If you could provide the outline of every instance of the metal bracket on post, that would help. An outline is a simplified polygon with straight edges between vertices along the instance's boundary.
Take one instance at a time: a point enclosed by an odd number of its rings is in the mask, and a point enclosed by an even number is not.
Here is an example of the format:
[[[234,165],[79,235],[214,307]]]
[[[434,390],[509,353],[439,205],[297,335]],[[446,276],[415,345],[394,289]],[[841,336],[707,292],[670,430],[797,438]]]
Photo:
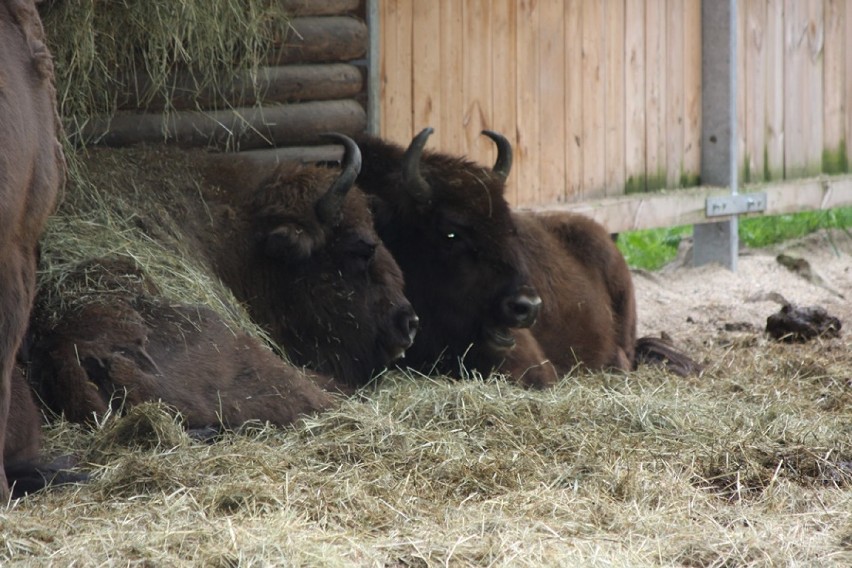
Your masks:
[[[714,217],[761,212],[766,210],[767,196],[765,192],[759,192],[761,193],[739,194],[724,196],[715,196],[706,198],[706,208],[705,213],[707,217]]]

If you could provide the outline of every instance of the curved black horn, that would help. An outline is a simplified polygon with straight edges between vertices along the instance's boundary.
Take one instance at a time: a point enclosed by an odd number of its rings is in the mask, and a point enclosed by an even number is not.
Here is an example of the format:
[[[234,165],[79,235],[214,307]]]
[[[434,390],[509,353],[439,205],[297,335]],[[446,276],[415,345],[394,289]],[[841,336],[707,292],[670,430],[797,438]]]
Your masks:
[[[353,185],[361,169],[362,159],[359,147],[352,139],[342,134],[333,132],[321,134],[319,137],[337,141],[344,146],[344,151],[341,173],[328,190],[319,200],[316,205],[316,212],[318,217],[322,222],[335,224],[339,220],[344,198]]]
[[[505,181],[508,177],[512,166],[513,157],[513,153],[511,145],[507,139],[502,135],[494,131],[488,130],[483,130],[482,133],[493,140],[497,146],[498,153],[496,161],[492,169],[493,172]]]
[[[420,162],[424,146],[428,138],[435,130],[431,127],[426,127],[418,134],[413,139],[410,145],[405,152],[403,157],[402,168],[403,182],[407,191],[417,202],[422,203],[428,202],[431,197],[431,189],[429,185],[423,177],[420,171]]]

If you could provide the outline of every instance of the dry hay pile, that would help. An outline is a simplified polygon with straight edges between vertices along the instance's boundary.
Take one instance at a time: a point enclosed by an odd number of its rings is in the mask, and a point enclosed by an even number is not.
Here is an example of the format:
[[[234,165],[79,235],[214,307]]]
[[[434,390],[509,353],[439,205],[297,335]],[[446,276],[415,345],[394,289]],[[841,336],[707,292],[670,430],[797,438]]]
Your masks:
[[[55,63],[60,112],[69,135],[75,138],[93,116],[112,115],[130,93],[143,109],[153,101],[165,101],[164,125],[167,119],[178,71],[191,77],[195,92],[217,92],[242,70],[256,75],[274,45],[289,34],[289,20],[277,0],[116,0],[106,2],[98,0],[66,1],[47,2],[40,10]],[[229,103],[224,93],[214,107],[227,108]]]
[[[801,249],[824,280],[816,285],[776,264],[774,251],[754,251],[742,257],[737,275],[714,266],[636,276],[644,332],[668,331],[708,365],[702,377],[681,379],[649,367],[632,374],[575,373],[547,392],[528,392],[498,379],[454,381],[393,373],[337,410],[284,430],[251,425],[208,446],[190,441],[169,413],[157,405],[143,406],[121,419],[111,418],[93,433],[60,422],[48,428],[48,450],[79,453],[93,470],[92,484],[28,497],[0,514],[0,561],[5,565],[291,565],[734,566],[804,565],[847,566],[852,562],[852,346],[848,335],[801,344],[778,344],[762,337],[762,321],[779,307],[761,296],[774,291],[803,306],[818,302],[850,325],[852,238],[835,232],[832,245],[823,233],[786,248],[789,255]]]
[[[204,223],[206,203],[211,193],[221,190],[216,186],[202,182],[201,172],[208,154],[200,150],[179,151],[162,147],[139,147],[121,150],[89,149],[69,154],[72,174],[58,212],[50,220],[41,244],[39,287],[34,314],[40,327],[51,326],[67,312],[116,292],[116,282],[137,277],[120,273],[101,282],[103,267],[89,262],[93,259],[108,259],[111,264],[136,266],[164,298],[189,305],[202,304],[216,310],[229,324],[264,338],[263,332],[251,322],[245,309],[194,252],[201,245],[187,237],[186,225],[193,220]],[[128,281],[127,290],[137,290],[138,282]]]

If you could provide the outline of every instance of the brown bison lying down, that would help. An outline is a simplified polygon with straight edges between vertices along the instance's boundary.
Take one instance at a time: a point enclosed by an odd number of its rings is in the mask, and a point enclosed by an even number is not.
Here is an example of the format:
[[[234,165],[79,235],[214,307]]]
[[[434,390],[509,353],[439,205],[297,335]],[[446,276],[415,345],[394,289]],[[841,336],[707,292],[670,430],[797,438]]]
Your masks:
[[[375,196],[374,209],[377,231],[404,271],[407,294],[421,318],[421,330],[404,363],[422,370],[438,369],[456,375],[472,369],[485,373],[497,368],[529,386],[546,387],[578,365],[593,369],[612,368],[630,370],[636,366],[636,305],[629,269],[605,229],[590,219],[571,214],[543,215],[510,211],[504,196],[505,181],[511,167],[511,147],[499,133],[484,132],[498,144],[498,159],[492,170],[459,158],[422,150],[432,129],[424,129],[407,149],[367,135],[358,140],[365,162],[357,181],[363,190]],[[661,351],[679,363],[690,364],[690,360],[662,342],[649,339],[643,342],[643,350]]]
[[[31,373],[41,388],[40,397],[55,411],[72,421],[93,423],[110,412],[120,412],[124,407],[160,399],[179,410],[188,428],[235,427],[251,420],[264,420],[276,425],[291,424],[301,415],[326,409],[334,405],[335,397],[319,385],[334,387],[333,381],[304,371],[288,363],[255,338],[228,326],[217,313],[206,307],[179,305],[166,301],[138,270],[126,262],[102,261],[82,268],[79,276],[98,282],[112,292],[102,294],[95,300],[65,314],[58,326],[47,333],[35,345]]]
[[[101,276],[92,276],[84,265],[78,277],[105,286],[85,308],[63,314],[56,326],[39,325],[37,349],[48,362],[36,374],[45,400],[72,420],[85,420],[115,405],[161,400],[181,411],[191,428],[235,426],[252,419],[286,425],[301,414],[323,410],[335,401],[322,387],[346,391],[364,384],[411,345],[418,320],[403,292],[402,273],[376,235],[365,196],[352,187],[360,165],[360,151],[349,138],[334,135],[346,147],[341,171],[312,166],[280,165],[260,183],[241,187],[242,181],[257,175],[242,164],[216,165],[203,173],[209,178],[201,203],[197,186],[161,197],[177,220],[177,238],[214,277],[221,279],[289,356],[290,362],[282,361],[256,339],[231,329],[210,309],[169,303],[137,273],[142,289],[126,289],[128,277],[133,280],[135,268],[101,260]],[[140,211],[140,221],[150,233],[159,228]],[[131,159],[119,164],[133,176]]]
[[[37,244],[64,181],[64,159],[57,137],[60,127],[56,113],[52,62],[45,44],[41,23],[32,0],[0,0],[0,446],[0,504],[9,496],[8,478],[26,475],[39,451],[40,415],[32,402],[23,377],[15,371],[16,355],[25,334],[36,287]]]

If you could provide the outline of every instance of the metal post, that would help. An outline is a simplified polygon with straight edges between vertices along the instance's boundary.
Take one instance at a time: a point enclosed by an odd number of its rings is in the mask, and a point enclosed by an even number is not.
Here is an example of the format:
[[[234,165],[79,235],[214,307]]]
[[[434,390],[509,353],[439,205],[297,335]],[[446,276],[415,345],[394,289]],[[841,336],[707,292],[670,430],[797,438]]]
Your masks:
[[[366,7],[366,15],[369,41],[367,59],[367,133],[377,136],[380,132],[380,114],[379,110],[380,98],[380,49],[379,0],[367,0]]]
[[[737,43],[736,39],[737,21],[737,0],[702,0],[702,110],[701,175],[702,185],[730,186],[732,196],[738,194],[737,135]],[[736,272],[738,251],[738,219],[736,214],[726,221],[695,225],[693,260],[695,266],[716,262]]]

